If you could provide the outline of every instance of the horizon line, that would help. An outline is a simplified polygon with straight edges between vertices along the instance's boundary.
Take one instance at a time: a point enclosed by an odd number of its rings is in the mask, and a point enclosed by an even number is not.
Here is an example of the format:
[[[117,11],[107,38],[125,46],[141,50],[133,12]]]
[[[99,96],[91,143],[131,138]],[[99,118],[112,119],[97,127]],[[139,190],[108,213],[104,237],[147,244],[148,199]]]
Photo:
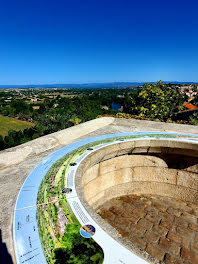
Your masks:
[[[33,83],[29,84],[0,84],[0,87],[7,86],[41,86],[46,85],[44,86],[61,85],[85,85],[90,84],[88,85],[95,84],[108,84],[121,83],[125,84],[123,83],[155,83],[159,81],[166,83],[191,83],[198,84],[198,81],[167,81],[159,80],[157,81],[119,81],[97,82],[86,82],[66,83],[43,83],[37,84]]]

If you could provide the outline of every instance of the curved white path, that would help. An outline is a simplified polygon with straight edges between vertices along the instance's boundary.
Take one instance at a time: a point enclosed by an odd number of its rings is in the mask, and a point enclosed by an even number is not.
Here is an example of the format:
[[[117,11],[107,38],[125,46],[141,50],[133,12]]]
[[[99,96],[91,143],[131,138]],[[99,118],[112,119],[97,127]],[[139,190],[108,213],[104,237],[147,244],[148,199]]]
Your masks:
[[[36,215],[37,194],[39,189],[40,184],[43,178],[52,165],[63,156],[80,147],[89,143],[114,137],[125,136],[139,135],[141,138],[129,139],[132,140],[149,139],[152,139],[147,135],[161,135],[161,139],[164,139],[164,136],[175,135],[194,137],[194,139],[189,139],[185,138],[181,139],[176,139],[168,138],[171,140],[191,142],[193,141],[198,143],[198,136],[192,134],[174,133],[152,132],[138,132],[136,133],[123,133],[100,136],[80,141],[67,146],[55,152],[44,159],[28,176],[21,189],[18,196],[15,208],[13,224],[13,237],[16,259],[18,264],[24,263],[37,264],[47,263],[46,262],[43,252],[38,230]],[[91,224],[95,226],[96,232],[93,237],[93,238],[103,249],[105,255],[104,260],[104,264],[123,263],[128,264],[134,263],[141,264],[146,263],[145,261],[134,254],[116,241],[106,233],[102,229],[97,223],[95,223],[81,203],[76,193],[75,186],[75,172],[79,164],[86,156],[90,154],[89,150],[76,159],[77,166],[69,168],[67,178],[67,187],[72,187],[72,193],[68,194],[67,197],[69,203],[75,215],[81,224]],[[115,141],[114,142],[101,144],[100,146],[94,148],[94,151],[107,145],[119,143]],[[161,140],[158,136],[157,139]]]

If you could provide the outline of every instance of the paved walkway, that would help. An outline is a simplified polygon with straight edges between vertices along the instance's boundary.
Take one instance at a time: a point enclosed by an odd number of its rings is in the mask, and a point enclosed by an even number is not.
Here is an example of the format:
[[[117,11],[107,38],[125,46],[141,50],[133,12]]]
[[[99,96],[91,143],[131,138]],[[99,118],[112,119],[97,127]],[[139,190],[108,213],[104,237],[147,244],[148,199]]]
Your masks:
[[[111,225],[124,237],[130,240],[132,243],[148,253],[153,257],[160,261],[177,264],[186,263],[198,264],[198,205],[181,201],[166,197],[158,196],[147,196],[131,195],[127,196],[119,197],[106,202],[98,211],[101,217],[105,219]]]

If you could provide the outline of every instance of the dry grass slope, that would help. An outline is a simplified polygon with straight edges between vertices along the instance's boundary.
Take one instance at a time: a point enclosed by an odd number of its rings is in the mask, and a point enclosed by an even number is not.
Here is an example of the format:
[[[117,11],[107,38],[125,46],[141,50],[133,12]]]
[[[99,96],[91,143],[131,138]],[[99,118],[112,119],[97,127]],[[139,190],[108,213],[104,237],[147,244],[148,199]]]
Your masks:
[[[7,135],[9,130],[15,130],[19,131],[20,130],[25,130],[23,129],[28,128],[35,125],[34,123],[26,122],[28,121],[23,121],[13,118],[7,117],[0,115],[0,135],[4,136],[3,137]]]

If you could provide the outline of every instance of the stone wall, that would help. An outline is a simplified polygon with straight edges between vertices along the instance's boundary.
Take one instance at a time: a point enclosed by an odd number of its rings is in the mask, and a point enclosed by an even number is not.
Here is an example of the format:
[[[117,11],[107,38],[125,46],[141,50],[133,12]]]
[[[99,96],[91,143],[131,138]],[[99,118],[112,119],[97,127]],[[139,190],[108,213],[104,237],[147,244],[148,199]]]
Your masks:
[[[150,153],[155,154],[153,153],[165,152],[169,154],[176,153],[180,156],[180,155],[193,158],[198,157],[198,146],[194,143],[179,142],[170,140],[138,140],[136,141],[124,142],[105,147],[89,155],[81,164],[82,176],[82,187],[85,200],[95,209],[100,206],[106,201],[115,197],[132,194],[150,194],[161,195],[176,198],[187,201],[198,203],[198,164],[183,169],[174,169],[168,168],[168,166],[164,160],[154,156],[149,156]]]

